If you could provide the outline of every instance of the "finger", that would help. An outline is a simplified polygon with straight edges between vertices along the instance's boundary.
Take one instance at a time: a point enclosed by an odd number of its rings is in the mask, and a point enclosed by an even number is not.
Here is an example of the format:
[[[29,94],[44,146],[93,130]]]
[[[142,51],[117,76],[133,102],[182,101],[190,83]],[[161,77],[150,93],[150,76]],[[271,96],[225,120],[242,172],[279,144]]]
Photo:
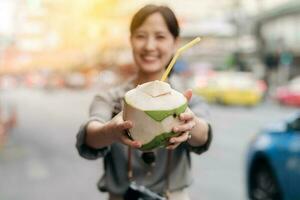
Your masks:
[[[194,128],[195,124],[195,122],[193,121],[188,121],[188,122],[182,125],[177,126],[173,128],[173,131],[177,133],[183,132],[190,131]]]
[[[184,95],[187,99],[189,102],[192,96],[192,91],[193,90],[189,89],[185,91]]]
[[[136,148],[140,148],[142,146],[141,142],[137,141],[134,141],[128,138],[129,137],[124,134],[122,134],[120,138],[121,142],[126,145]]]
[[[176,148],[181,144],[179,143],[171,143],[173,144],[170,144],[165,148],[169,150],[174,150]]]
[[[173,137],[170,139],[170,143],[181,143],[187,141],[189,137],[189,132],[185,132],[179,136],[175,137]]]
[[[125,121],[121,122],[118,122],[116,125],[116,129],[120,131],[121,131],[132,128],[133,127],[133,123],[130,121]]]
[[[195,116],[191,113],[182,113],[179,115],[179,119],[182,121],[189,121],[193,119],[194,117]]]

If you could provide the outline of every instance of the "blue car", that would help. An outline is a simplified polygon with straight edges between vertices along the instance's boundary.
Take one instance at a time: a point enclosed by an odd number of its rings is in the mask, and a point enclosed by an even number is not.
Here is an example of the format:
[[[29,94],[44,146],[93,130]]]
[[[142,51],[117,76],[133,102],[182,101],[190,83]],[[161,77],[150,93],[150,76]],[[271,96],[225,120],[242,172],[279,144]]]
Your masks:
[[[267,127],[257,136],[250,146],[247,157],[247,185],[248,195],[251,200],[300,200],[300,112],[286,119],[286,120]]]

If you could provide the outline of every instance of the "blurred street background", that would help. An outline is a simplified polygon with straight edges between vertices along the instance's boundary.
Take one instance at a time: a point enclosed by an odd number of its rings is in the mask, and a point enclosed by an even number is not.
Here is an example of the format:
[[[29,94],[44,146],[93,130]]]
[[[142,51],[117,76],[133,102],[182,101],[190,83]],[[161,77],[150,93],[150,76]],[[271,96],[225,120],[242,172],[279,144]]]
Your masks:
[[[206,101],[209,107],[209,117],[214,130],[214,139],[210,151],[202,156],[193,156],[193,171],[195,180],[190,190],[192,199],[217,200],[225,199],[236,200],[247,200],[246,165],[247,151],[250,144],[265,125],[279,121],[299,110],[300,100],[300,0],[222,0],[216,1],[204,0],[200,1],[162,0],[158,1],[140,0],[88,0],[0,0],[0,200],[36,200],[69,199],[74,200],[91,199],[106,199],[106,195],[97,191],[96,184],[102,173],[102,160],[88,161],[79,157],[75,147],[75,136],[81,124],[87,119],[89,106],[95,93],[120,84],[135,73],[129,43],[129,22],[136,10],[147,3],[165,4],[171,7],[179,17],[181,29],[181,43],[184,44],[198,36],[202,38],[201,42],[183,54],[174,67],[174,79],[183,84],[182,91],[189,88]]]

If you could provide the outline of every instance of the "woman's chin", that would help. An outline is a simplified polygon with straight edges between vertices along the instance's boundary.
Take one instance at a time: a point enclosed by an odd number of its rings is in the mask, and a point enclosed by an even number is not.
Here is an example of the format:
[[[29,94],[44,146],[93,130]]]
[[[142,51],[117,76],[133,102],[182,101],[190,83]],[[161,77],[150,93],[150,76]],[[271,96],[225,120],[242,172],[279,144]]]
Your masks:
[[[154,66],[150,67],[142,68],[142,71],[145,73],[153,74],[154,73],[161,73],[162,71],[162,69],[161,68],[156,66]]]
[[[140,69],[146,73],[153,73],[160,72],[164,69],[162,68],[160,63],[144,63],[142,64]]]

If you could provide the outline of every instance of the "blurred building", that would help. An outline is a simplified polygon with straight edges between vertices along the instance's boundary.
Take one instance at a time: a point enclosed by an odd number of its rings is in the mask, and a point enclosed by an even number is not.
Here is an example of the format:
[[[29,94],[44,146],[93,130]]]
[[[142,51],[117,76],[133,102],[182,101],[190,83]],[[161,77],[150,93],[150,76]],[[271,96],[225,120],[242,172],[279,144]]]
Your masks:
[[[295,76],[300,74],[300,46],[298,45],[300,42],[300,1],[296,0],[288,1],[284,3],[258,14],[255,20],[255,33],[258,40],[259,47],[258,51],[260,55],[263,55],[270,52],[273,53],[281,53],[287,51],[291,52],[293,54],[294,60],[293,64],[291,68],[291,76]]]
[[[88,1],[78,0],[74,1],[46,0],[13,0],[6,2],[4,7],[10,7],[10,22],[13,26],[9,32],[6,29],[6,33],[0,34],[1,43],[0,60],[0,72],[5,73],[9,73],[41,69],[62,70],[67,70],[105,65],[107,63],[113,65],[114,58],[124,47],[128,46],[128,35],[122,33],[127,32],[128,22],[132,13],[136,7],[130,7],[123,2],[118,0],[108,1]]]
[[[297,1],[281,0],[234,0],[204,1],[192,0],[188,1],[176,0],[144,0],[140,1],[132,0],[125,1],[119,0],[30,0],[2,0],[1,5],[10,10],[9,14],[2,11],[0,15],[6,22],[0,25],[0,72],[21,71],[40,69],[67,70],[86,68],[103,68],[126,65],[132,61],[129,45],[129,23],[134,12],[140,7],[148,3],[166,4],[174,10],[179,19],[183,44],[199,36],[203,39],[201,43],[186,52],[182,58],[188,63],[199,68],[206,66],[224,69],[232,56],[240,55],[242,60],[253,60],[257,53],[272,45],[277,38],[281,39],[288,48],[299,40],[297,33],[297,17]],[[285,24],[285,31],[279,31],[278,24]],[[10,27],[6,34],[1,30],[3,26]],[[293,51],[297,52],[299,47],[293,46]],[[266,46],[260,46],[261,41],[265,42]],[[257,30],[255,35],[251,33],[253,29]],[[248,68],[252,68],[251,63]]]

